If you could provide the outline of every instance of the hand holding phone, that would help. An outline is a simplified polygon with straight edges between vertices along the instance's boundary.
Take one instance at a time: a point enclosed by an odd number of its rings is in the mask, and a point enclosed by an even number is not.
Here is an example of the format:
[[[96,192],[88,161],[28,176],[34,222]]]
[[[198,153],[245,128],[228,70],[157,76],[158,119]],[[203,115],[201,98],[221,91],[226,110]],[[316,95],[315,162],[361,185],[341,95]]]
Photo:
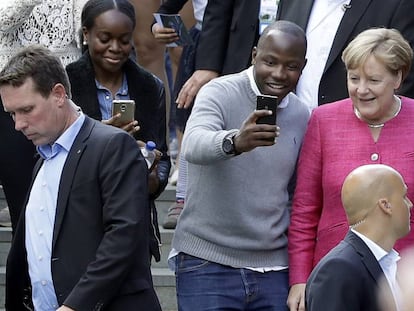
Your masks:
[[[135,101],[133,100],[126,100],[115,99],[112,103],[112,116],[116,116],[119,112],[121,115],[117,120],[116,124],[119,124],[124,125],[133,122],[135,118]]]
[[[276,125],[277,106],[279,104],[277,96],[267,95],[258,95],[257,98],[257,105],[256,110],[271,110],[273,114],[257,119],[256,123],[259,124],[265,124]]]

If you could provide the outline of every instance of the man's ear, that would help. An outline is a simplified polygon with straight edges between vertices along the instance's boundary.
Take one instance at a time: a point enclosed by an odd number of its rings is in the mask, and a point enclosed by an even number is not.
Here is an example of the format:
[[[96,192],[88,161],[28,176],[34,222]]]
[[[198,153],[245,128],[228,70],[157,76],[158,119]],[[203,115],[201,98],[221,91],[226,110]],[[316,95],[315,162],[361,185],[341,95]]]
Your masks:
[[[63,105],[65,98],[66,100],[67,96],[65,88],[62,83],[57,83],[52,89],[51,93],[50,95],[55,97],[61,105],[62,103]]]
[[[378,200],[378,203],[377,203],[383,212],[390,215],[392,214],[392,207],[389,201],[385,198],[382,198]]]
[[[255,47],[257,46],[253,47],[251,58],[252,58],[251,64],[254,65],[256,64],[256,60],[255,60],[257,53],[257,47]]]

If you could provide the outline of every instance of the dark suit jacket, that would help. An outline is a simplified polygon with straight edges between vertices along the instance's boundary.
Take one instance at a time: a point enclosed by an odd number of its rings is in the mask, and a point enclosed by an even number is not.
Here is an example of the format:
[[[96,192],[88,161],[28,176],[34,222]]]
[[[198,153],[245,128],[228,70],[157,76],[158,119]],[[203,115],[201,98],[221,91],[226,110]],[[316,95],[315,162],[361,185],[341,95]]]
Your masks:
[[[137,295],[144,290],[153,290],[149,262],[149,240],[147,178],[147,166],[133,138],[124,131],[86,117],[85,121],[73,144],[63,168],[59,187],[53,236],[51,261],[52,277],[59,304],[64,303],[78,311],[104,310],[108,303],[121,300],[128,295]],[[27,255],[25,249],[25,208],[14,236],[7,263],[6,282],[6,309],[12,311],[26,310],[24,303],[31,303],[30,283],[28,273]],[[134,310],[143,302],[136,298],[128,310]],[[42,163],[42,159],[35,165],[35,176]],[[145,310],[160,310],[149,304]],[[158,305],[156,299],[152,305]]]
[[[260,0],[209,0],[205,10],[203,21],[203,28],[200,35],[196,53],[196,70],[202,69],[215,71],[221,74],[235,73],[247,68],[250,64],[252,48],[256,44],[258,36],[258,20],[260,4]]]
[[[307,311],[359,311],[380,311],[377,297],[379,289],[379,283],[384,274],[377,260],[366,244],[355,234],[349,230],[344,240],[329,252],[318,264],[314,269],[311,274],[306,285],[306,292],[305,294]]]
[[[166,141],[166,117],[165,94],[162,82],[152,74],[144,70],[131,60],[128,60],[125,64],[123,69],[126,74],[130,98],[136,101],[135,119],[139,122],[140,130],[136,133],[135,138],[145,142],[151,140],[155,142],[158,148],[163,154],[157,168],[157,173],[160,181],[160,185],[157,192],[150,196],[152,214],[152,234],[151,245],[151,253],[158,262],[160,259],[160,254],[158,246],[160,243],[160,236],[158,226],[157,216],[154,201],[165,188],[168,182],[168,178],[171,164]],[[83,112],[94,119],[102,120],[95,81],[95,73],[88,52],[85,52],[79,60],[68,65],[66,69],[70,80],[72,96],[73,101],[82,108]]]
[[[178,14],[179,12],[184,6],[188,0],[164,0],[159,8],[158,7],[157,13],[170,14]]]
[[[345,67],[341,59],[341,55],[343,50],[354,37],[362,31],[372,27],[381,27],[394,28],[398,29],[414,48],[414,15],[406,12],[414,12],[414,1],[410,0],[351,0],[351,9],[347,9],[340,24],[322,76],[319,88],[319,104],[324,104],[349,97],[347,89]],[[278,13],[278,19],[288,20],[294,22],[306,30],[314,0],[281,0],[279,4]],[[410,97],[414,97],[414,67],[410,73],[403,85],[399,93]]]

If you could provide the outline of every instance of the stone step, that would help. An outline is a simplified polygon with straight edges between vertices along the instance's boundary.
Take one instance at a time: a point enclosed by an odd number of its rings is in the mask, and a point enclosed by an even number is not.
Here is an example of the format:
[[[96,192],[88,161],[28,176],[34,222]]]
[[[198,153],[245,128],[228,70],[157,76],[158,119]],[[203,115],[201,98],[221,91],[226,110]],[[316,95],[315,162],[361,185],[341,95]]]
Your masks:
[[[12,235],[11,232],[11,227],[0,227],[0,266],[5,266],[7,257],[10,247]]]
[[[159,224],[162,225],[164,219],[167,214],[168,210],[169,207],[175,202],[175,198],[176,188],[175,186],[168,185],[164,191],[157,199],[155,203],[156,205],[158,216]]]
[[[174,231],[174,230],[163,229],[160,225],[161,241],[162,244],[161,249],[161,258],[160,262],[155,262],[155,260],[152,261],[152,267],[159,268],[167,268],[168,266],[167,259],[168,261],[168,256],[170,252],[171,248],[171,243]]]
[[[5,305],[5,274],[6,270],[5,266],[0,266],[0,308],[3,308]]]
[[[176,311],[177,309],[176,295],[175,280],[175,276],[173,272],[167,268],[152,268],[151,270],[152,272],[154,287],[157,293],[163,311]]]
[[[7,206],[7,204],[5,199],[5,195],[4,194],[2,185],[0,183],[0,209],[1,209]]]

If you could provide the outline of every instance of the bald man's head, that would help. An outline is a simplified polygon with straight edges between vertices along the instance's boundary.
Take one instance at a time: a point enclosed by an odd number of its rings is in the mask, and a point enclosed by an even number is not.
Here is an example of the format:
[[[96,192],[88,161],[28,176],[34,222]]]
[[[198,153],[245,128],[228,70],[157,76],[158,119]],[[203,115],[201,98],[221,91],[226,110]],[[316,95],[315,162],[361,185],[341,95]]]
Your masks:
[[[294,23],[289,21],[283,20],[278,20],[267,26],[261,35],[258,42],[257,47],[261,48],[263,44],[266,40],[269,35],[273,35],[276,32],[280,32],[297,38],[299,42],[301,42],[303,50],[303,58],[306,54],[307,42],[306,35],[304,31],[301,27]]]
[[[380,164],[373,164],[358,167],[349,174],[344,181],[341,194],[343,206],[347,215],[348,221],[350,225],[354,225],[365,220],[366,216],[374,209],[381,200],[386,200],[387,204],[391,199],[391,197],[395,191],[403,189],[406,187],[402,177],[396,170],[388,166]]]

